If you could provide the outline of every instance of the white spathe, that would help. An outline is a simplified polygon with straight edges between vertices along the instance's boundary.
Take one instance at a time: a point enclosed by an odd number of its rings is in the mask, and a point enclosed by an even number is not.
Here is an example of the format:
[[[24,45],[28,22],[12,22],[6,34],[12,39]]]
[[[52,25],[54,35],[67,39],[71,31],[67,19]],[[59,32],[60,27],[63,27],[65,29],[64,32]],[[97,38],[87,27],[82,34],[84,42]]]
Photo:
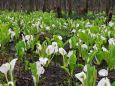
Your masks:
[[[39,75],[44,74],[45,70],[39,61],[36,62],[37,72],[38,76],[41,76]]]
[[[33,40],[33,36],[31,35],[26,35],[25,38],[25,40],[29,41],[29,42]]]
[[[104,52],[108,52],[108,50],[104,47],[102,47],[102,49]]]
[[[52,24],[53,29],[55,26],[55,24]]]
[[[58,36],[59,39],[62,40],[62,36]]]
[[[0,70],[3,74],[7,75],[7,73],[10,69],[10,64],[8,63],[4,63],[6,64],[2,64],[0,68]]]
[[[54,47],[57,46],[57,42],[52,42],[52,44]]]
[[[19,59],[15,58],[17,59],[13,59],[10,63],[10,68],[12,72],[14,69],[14,65],[15,67],[16,61]]]
[[[45,65],[48,60],[48,58],[39,57],[41,58],[39,58],[40,64]]]
[[[62,55],[66,55],[67,53],[63,48],[59,48],[59,53]]]
[[[90,50],[90,55],[93,51],[94,50]]]
[[[76,31],[76,29],[74,29],[70,32],[73,33],[77,32]]]
[[[108,76],[108,71],[104,69],[102,69],[97,73],[101,76]]]
[[[46,54],[49,55],[53,54],[54,52],[54,46],[53,45],[49,45],[46,49]]]
[[[54,53],[57,53],[58,51],[58,47],[57,42],[52,42],[52,46],[54,47]]]
[[[110,38],[108,41],[110,45],[115,45],[115,39],[114,38]]]
[[[109,22],[109,26],[111,27],[115,24],[113,22]]]
[[[86,27],[91,27],[89,28],[93,27],[93,24],[90,24],[90,22],[87,22],[85,26]]]
[[[86,49],[88,49],[88,46],[86,44],[83,44],[82,43],[81,48]]]
[[[106,77],[107,78],[103,78],[99,81],[97,86],[111,86],[110,80]]]
[[[18,59],[13,59],[10,63],[6,63],[4,64],[0,67],[0,71],[6,75],[9,70],[13,71],[14,69],[15,64],[17,60]]]
[[[46,30],[50,30],[50,27],[48,26],[47,25]]]
[[[94,50],[98,50],[97,45],[96,47],[96,43],[93,47]]]
[[[83,69],[84,72],[87,72],[87,65],[85,65]]]
[[[79,24],[76,24],[76,27],[79,27]]]
[[[79,43],[82,43],[82,41],[83,40],[79,39]]]
[[[82,34],[83,33],[87,32],[85,30],[81,30]]]
[[[57,53],[58,51],[58,46],[54,47],[54,53]]]
[[[36,62],[36,66],[38,78],[39,77],[42,75],[40,74],[44,74],[45,70],[43,66],[47,63],[48,59],[49,58],[45,58],[41,57],[40,56],[39,61]],[[34,78],[34,77],[33,76],[33,78]]]
[[[101,36],[101,40],[105,40],[107,39],[103,36]]]
[[[68,52],[67,57],[69,57],[70,58],[73,53],[72,49],[71,51]]]
[[[11,40],[12,42],[15,35],[15,33],[11,28],[8,30],[11,37]]]
[[[70,38],[69,41],[69,45],[70,43],[69,47],[72,48],[72,42]]]
[[[82,83],[83,85],[84,81],[85,79],[86,81],[86,74],[84,72],[80,72],[82,73],[75,74],[75,77],[79,79]]]

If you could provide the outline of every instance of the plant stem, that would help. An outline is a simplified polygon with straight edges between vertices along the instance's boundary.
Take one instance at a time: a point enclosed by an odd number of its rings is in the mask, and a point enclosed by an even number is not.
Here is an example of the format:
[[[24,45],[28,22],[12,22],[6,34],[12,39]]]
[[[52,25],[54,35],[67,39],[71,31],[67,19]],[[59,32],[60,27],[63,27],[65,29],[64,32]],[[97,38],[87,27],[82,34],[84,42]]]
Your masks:
[[[7,82],[8,84],[8,78],[6,73],[5,76]]]
[[[63,63],[64,67],[66,67],[64,55],[63,56]]]
[[[72,82],[71,78],[72,80],[71,76],[68,80],[69,81],[68,86],[72,86]]]
[[[10,70],[11,81],[13,82],[13,86],[14,86],[14,82],[13,75],[12,71]]]
[[[52,60],[54,56],[54,53],[53,56],[48,60],[48,64],[47,67],[49,65]]]

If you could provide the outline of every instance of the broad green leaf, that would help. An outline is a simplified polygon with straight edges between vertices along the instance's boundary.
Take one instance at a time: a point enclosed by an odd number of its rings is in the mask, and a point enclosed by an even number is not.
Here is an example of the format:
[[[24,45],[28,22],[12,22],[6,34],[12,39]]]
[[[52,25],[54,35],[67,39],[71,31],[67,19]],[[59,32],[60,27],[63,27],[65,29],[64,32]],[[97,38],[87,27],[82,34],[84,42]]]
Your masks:
[[[69,59],[69,66],[71,75],[72,75],[74,70],[76,67],[76,60],[77,62],[76,54],[74,52]]]
[[[98,51],[94,51],[94,52],[90,54],[87,60],[87,62],[88,64],[92,62],[97,52]]]
[[[112,86],[115,86],[115,80],[112,84]]]
[[[96,82],[97,74],[96,76],[97,72],[95,68],[96,67],[91,67],[90,65],[86,65],[88,66],[87,74],[86,78],[87,76],[86,83],[87,85],[85,86],[96,86]]]

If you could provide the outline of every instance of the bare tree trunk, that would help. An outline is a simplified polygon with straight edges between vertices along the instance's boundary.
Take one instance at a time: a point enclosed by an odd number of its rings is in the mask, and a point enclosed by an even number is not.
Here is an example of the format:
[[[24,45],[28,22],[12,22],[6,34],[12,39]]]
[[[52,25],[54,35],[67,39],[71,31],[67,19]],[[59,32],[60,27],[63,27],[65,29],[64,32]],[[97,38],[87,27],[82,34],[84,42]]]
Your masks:
[[[72,13],[72,0],[68,0],[68,15],[71,15]]]
[[[48,0],[44,0],[43,7],[43,12],[47,11],[47,8]]]
[[[36,11],[37,9],[38,11],[38,0],[35,0]]]
[[[109,11],[110,7],[110,0],[106,0],[106,15],[108,16]]]
[[[61,18],[62,15],[61,10],[61,0],[57,0],[57,7],[56,5],[57,10],[57,14],[58,18]]]
[[[106,22],[105,20],[106,26],[112,19],[112,15],[113,11],[112,13],[114,5],[113,3],[115,2],[114,0],[108,0],[108,6],[106,1],[106,13],[107,17]]]
[[[24,6],[23,4],[23,0],[21,0],[21,5],[20,3],[21,7],[20,6],[21,10],[24,10],[23,6]]]
[[[30,7],[29,11],[32,11],[33,9],[33,0],[29,0],[29,7]]]
[[[112,0],[112,11],[114,9],[115,5],[115,0]]]
[[[84,13],[88,13],[88,1],[90,0],[85,0],[86,5],[85,10],[86,12]]]

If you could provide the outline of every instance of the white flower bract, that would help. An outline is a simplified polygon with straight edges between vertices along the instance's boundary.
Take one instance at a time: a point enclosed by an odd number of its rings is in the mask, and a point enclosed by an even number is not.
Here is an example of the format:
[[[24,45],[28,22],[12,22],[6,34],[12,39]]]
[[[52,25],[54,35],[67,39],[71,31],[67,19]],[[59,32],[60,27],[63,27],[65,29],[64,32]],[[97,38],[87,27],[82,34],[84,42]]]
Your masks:
[[[108,41],[110,45],[115,45],[115,39],[114,38],[110,38]]]
[[[60,36],[57,37],[61,40],[62,40],[62,37]]]
[[[83,69],[84,72],[87,72],[87,65],[85,65]]]
[[[54,53],[54,49],[53,45],[49,45],[46,49],[46,54],[49,55],[53,54]]]
[[[71,56],[73,53],[73,51],[69,51],[67,55],[67,57],[71,57]]]
[[[41,64],[38,60],[36,63],[37,69],[37,73],[39,77],[41,74],[44,74],[45,70],[43,67],[42,65],[41,67]]]
[[[8,72],[10,68],[10,64],[8,63],[4,63],[6,64],[2,64],[0,68],[0,70],[3,74],[7,75],[7,71]]]
[[[2,64],[1,68],[0,66],[0,71],[6,75],[8,74],[6,73],[10,70],[13,71],[14,69],[15,64],[17,60],[18,59],[14,59],[9,63]]]
[[[63,48],[59,48],[59,53],[62,55],[68,54],[67,53]]]
[[[48,58],[46,58],[40,57],[39,60],[42,65],[45,65],[48,60]]]
[[[108,50],[104,47],[102,47],[102,49],[104,52],[108,52]]]
[[[82,73],[75,74],[75,77],[79,79],[82,83],[83,85],[84,81],[85,79],[86,81],[86,74],[84,72],[80,72]]]
[[[69,41],[69,45],[70,43],[69,47],[72,48],[72,42],[70,38]]]
[[[97,86],[111,86],[109,79],[106,77],[107,78],[103,78],[99,81]]]
[[[104,69],[102,69],[97,73],[101,76],[108,76],[108,71]]]
[[[81,48],[86,49],[88,49],[88,46],[86,44],[83,44],[82,43]]]

